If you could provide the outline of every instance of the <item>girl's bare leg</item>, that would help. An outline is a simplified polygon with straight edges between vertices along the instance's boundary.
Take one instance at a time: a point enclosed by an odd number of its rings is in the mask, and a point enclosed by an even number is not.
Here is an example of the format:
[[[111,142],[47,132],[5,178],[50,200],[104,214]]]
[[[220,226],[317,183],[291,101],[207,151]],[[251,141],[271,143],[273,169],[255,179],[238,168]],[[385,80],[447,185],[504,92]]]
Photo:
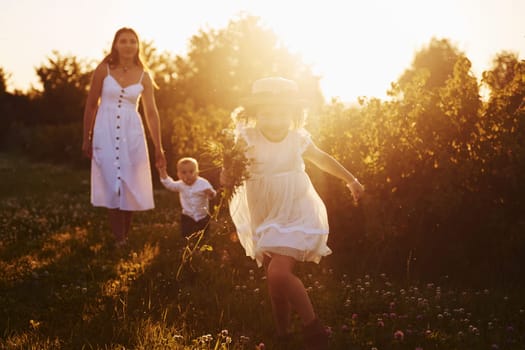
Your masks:
[[[272,254],[271,258],[265,259],[266,272],[270,297],[272,301],[272,306],[278,334],[282,335],[287,333],[290,320],[290,306],[297,312],[304,325],[310,324],[316,317],[310,299],[302,282],[298,277],[293,274],[293,269],[295,265],[295,260],[290,257],[276,254]]]
[[[291,305],[287,297],[284,293],[279,293],[279,291],[271,288],[268,282],[268,287],[271,303],[277,334],[279,336],[285,336],[288,334],[291,321]],[[265,269],[266,275],[268,281],[268,270],[269,264],[271,260],[268,256],[265,256],[263,264]]]

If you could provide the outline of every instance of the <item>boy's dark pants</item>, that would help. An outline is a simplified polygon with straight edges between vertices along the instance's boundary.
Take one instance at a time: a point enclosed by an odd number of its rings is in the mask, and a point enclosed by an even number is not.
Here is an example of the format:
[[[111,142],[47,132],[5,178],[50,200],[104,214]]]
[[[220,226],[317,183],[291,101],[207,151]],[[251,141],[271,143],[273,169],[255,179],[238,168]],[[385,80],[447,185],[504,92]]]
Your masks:
[[[207,225],[210,220],[210,216],[208,215],[202,219],[198,221],[196,221],[191,217],[181,213],[181,232],[184,237],[188,237],[193,233],[202,230],[206,228],[205,233],[208,231],[209,225]]]

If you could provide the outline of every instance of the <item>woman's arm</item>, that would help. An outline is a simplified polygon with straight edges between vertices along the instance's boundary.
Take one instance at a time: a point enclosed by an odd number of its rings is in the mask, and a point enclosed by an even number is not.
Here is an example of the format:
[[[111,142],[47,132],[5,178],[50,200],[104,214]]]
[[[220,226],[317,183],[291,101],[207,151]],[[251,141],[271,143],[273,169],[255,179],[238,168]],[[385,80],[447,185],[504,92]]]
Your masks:
[[[304,158],[310,161],[322,170],[346,182],[355,200],[358,200],[362,195],[364,191],[364,188],[355,176],[351,173],[333,157],[317,147],[314,143],[310,143],[303,154]]]
[[[102,90],[102,86],[105,75],[105,68],[104,64],[99,64],[93,73],[84,111],[83,120],[83,135],[82,152],[86,157],[91,158],[92,156],[92,134],[100,97]]]
[[[160,120],[158,111],[154,96],[153,85],[150,75],[146,72],[143,79],[144,90],[142,96],[142,101],[144,109],[146,123],[155,148],[156,162],[156,167],[160,169],[166,167],[166,161],[162,144],[160,126]]]

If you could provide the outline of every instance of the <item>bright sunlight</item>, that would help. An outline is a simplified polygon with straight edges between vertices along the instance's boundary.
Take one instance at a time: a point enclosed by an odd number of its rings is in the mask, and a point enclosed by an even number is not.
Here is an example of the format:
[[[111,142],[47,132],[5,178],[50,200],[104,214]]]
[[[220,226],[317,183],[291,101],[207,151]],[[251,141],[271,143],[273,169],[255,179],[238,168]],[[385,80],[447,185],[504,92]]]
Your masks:
[[[10,75],[9,88],[25,90],[38,84],[34,68],[40,65],[53,50],[99,60],[109,44],[116,29],[122,26],[132,26],[146,40],[152,41],[158,49],[184,55],[190,38],[202,29],[223,28],[229,21],[244,13],[260,16],[262,23],[272,29],[290,50],[301,55],[321,78],[321,87],[326,98],[338,96],[344,101],[353,101],[359,96],[384,97],[390,86],[410,64],[414,53],[429,42],[432,37],[448,38],[472,60],[474,73],[479,76],[483,70],[488,68],[494,55],[503,50],[525,53],[525,28],[518,15],[525,11],[525,3],[521,1],[467,0],[459,2],[452,0],[416,2],[408,0],[392,1],[379,0],[355,2],[334,1],[245,1],[237,0],[218,3],[203,0],[185,4],[183,9],[175,2],[156,0],[145,6],[137,2],[118,0],[84,2],[59,0],[54,2],[55,6],[26,0],[4,4],[0,17],[0,28],[4,34],[0,39],[3,50],[2,66]]]

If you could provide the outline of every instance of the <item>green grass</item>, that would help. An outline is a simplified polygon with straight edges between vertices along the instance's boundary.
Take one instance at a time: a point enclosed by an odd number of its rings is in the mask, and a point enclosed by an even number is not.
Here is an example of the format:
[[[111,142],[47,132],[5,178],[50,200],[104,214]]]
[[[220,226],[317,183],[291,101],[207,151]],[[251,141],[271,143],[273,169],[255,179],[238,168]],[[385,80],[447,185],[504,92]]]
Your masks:
[[[130,238],[130,247],[122,251],[114,250],[106,221],[106,211],[89,205],[89,172],[56,165],[37,164],[0,153],[0,348],[17,349],[253,349],[263,342],[266,349],[274,349],[272,320],[263,274],[244,253],[233,235],[234,229],[223,212],[212,224],[210,235],[201,243],[213,249],[197,249],[181,268],[182,254],[187,244],[178,231],[179,204],[175,194],[158,188],[155,193],[157,209],[136,214]],[[319,265],[306,264],[297,270],[308,289],[318,314],[332,331],[331,344],[336,349],[525,349],[525,298],[522,290],[471,289],[454,286],[446,278],[430,283],[404,283],[383,275],[353,277],[347,266],[331,266],[329,257]],[[296,318],[294,324],[297,334],[289,348],[301,348],[300,324]],[[183,273],[177,278],[179,268]]]

